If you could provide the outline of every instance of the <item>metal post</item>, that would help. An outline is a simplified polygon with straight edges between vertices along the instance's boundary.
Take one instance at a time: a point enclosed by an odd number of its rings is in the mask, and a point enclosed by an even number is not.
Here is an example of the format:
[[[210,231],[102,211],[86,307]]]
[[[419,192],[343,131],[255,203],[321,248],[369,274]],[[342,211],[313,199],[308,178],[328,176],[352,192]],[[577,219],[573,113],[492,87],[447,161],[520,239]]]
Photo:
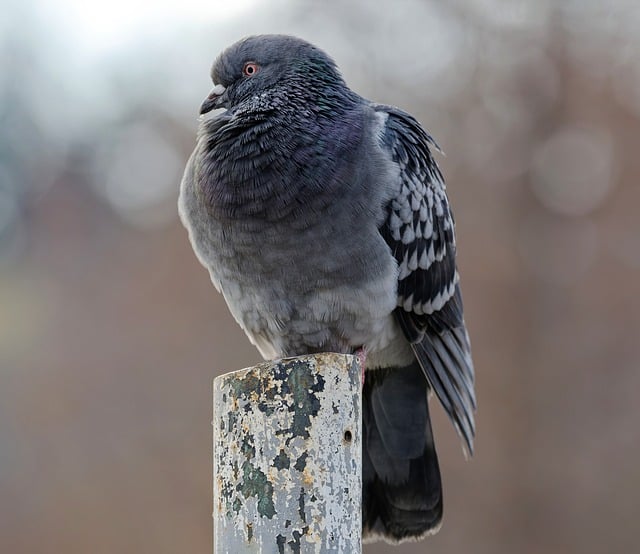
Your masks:
[[[319,354],[273,361],[217,377],[214,381],[214,512],[214,554],[243,554],[247,553],[276,554],[290,553],[297,554],[335,552],[345,554],[361,554],[361,498],[362,480],[361,439],[361,370],[356,357],[339,354]]]

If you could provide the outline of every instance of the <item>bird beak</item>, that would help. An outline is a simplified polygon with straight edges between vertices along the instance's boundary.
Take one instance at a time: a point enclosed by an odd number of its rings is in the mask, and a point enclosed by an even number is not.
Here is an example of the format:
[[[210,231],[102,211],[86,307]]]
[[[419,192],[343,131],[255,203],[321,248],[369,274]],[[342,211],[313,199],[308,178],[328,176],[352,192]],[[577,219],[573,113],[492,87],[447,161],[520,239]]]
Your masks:
[[[225,106],[227,98],[225,94],[227,88],[220,84],[217,84],[212,90],[202,104],[200,110],[201,115],[205,114],[217,108]]]

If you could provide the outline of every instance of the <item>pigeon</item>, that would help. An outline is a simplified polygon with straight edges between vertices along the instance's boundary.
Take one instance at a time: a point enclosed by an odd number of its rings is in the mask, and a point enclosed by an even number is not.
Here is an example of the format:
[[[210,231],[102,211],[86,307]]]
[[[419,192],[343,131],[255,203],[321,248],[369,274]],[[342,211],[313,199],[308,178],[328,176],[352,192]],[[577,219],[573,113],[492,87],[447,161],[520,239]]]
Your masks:
[[[439,530],[443,512],[442,485],[430,419],[428,399],[433,391],[457,430],[469,455],[473,452],[475,399],[473,367],[456,263],[454,223],[442,175],[431,152],[440,148],[414,117],[396,107],[371,102],[349,89],[331,56],[305,40],[285,35],[263,35],[246,37],[222,51],[210,71],[215,86],[202,105],[197,144],[187,164],[180,187],[179,212],[198,260],[208,269],[215,288],[222,294],[233,316],[265,359],[329,352],[364,355],[367,373],[363,387],[363,540],[395,543],[422,538]]]

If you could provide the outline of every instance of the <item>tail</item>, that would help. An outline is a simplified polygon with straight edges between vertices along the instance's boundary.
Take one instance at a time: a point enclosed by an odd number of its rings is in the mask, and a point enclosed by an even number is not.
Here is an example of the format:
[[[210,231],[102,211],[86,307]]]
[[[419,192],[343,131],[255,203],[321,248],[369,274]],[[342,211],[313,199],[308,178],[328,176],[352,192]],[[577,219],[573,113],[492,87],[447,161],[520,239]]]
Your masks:
[[[427,400],[428,385],[420,366],[416,362],[409,367],[381,369],[367,372],[363,392],[363,537],[366,542],[381,538],[389,542],[399,542],[405,540],[417,540],[438,530],[442,517],[443,510],[441,480],[431,427]]]

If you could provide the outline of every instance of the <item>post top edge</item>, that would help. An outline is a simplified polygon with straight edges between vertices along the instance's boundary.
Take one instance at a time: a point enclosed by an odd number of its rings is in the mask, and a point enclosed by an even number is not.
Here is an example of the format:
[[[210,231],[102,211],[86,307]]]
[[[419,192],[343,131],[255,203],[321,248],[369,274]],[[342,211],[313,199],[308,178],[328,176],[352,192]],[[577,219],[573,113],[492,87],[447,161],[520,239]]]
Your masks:
[[[214,388],[229,379],[241,379],[253,373],[259,374],[279,364],[289,364],[297,362],[306,363],[312,362],[316,366],[338,365],[348,369],[355,364],[360,364],[356,355],[328,352],[323,352],[321,353],[309,354],[292,357],[281,358],[259,363],[254,366],[232,371],[216,376],[213,381]]]

